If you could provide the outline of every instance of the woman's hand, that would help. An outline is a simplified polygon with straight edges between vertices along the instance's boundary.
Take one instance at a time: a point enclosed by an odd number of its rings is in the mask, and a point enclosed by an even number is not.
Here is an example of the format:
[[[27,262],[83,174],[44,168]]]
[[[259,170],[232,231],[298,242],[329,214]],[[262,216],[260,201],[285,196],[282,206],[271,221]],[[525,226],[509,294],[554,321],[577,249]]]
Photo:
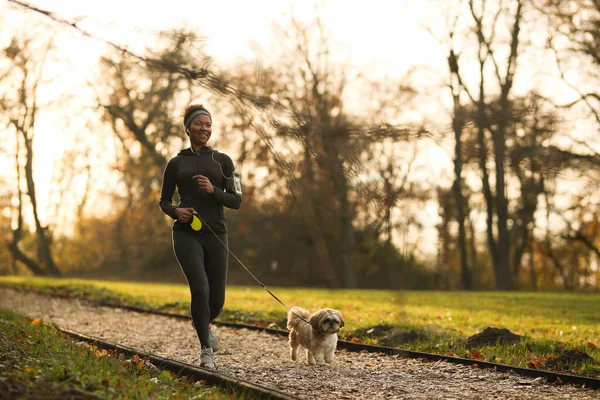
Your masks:
[[[214,193],[214,187],[208,178],[202,175],[196,175],[192,177],[195,179],[197,184],[199,185],[200,189],[210,194]]]
[[[189,208],[177,207],[174,212],[176,216],[178,221],[182,223],[187,223],[191,220],[192,216],[195,212],[194,208],[190,207]]]

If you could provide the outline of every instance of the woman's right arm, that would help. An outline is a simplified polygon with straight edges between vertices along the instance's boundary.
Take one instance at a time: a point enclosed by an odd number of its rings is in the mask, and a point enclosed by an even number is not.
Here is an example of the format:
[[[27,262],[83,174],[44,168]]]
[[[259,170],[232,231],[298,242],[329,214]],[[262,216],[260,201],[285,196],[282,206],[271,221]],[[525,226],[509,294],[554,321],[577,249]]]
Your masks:
[[[172,199],[176,186],[177,169],[177,165],[174,158],[167,163],[164,171],[163,178],[160,201],[159,200],[159,205],[162,211],[173,219],[177,219],[175,212],[176,206],[172,204]]]

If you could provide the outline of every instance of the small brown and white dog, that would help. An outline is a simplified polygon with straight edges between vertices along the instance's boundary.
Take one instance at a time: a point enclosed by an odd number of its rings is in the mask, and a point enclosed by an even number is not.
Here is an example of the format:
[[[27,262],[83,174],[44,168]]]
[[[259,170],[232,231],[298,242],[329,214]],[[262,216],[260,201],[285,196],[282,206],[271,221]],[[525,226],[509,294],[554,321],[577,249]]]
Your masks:
[[[338,339],[337,334],[340,328],[344,326],[344,321],[341,315],[338,311],[327,308],[319,310],[312,314],[307,310],[300,307],[293,307],[288,313],[287,328],[290,330],[289,335],[290,354],[293,361],[297,360],[298,351],[299,345],[306,349],[308,365],[331,363],[334,358],[334,352],[336,348]]]

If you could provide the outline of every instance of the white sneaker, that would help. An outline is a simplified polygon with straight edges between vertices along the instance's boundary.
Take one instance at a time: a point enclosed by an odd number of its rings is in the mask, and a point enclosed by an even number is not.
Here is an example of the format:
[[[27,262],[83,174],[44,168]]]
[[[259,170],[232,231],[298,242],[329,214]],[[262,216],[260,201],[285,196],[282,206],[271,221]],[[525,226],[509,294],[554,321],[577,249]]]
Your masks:
[[[208,347],[201,350],[200,363],[200,367],[201,367],[213,370],[215,369],[214,356],[213,349],[209,347]]]
[[[216,335],[214,330],[210,324],[209,326],[209,333],[208,344],[211,349],[216,353],[219,349],[219,341]]]

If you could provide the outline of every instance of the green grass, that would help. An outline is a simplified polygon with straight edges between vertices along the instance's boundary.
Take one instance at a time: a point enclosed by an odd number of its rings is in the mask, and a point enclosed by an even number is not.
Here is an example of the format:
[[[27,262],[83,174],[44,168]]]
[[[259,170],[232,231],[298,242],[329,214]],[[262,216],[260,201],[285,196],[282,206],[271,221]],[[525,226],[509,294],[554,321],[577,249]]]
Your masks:
[[[268,288],[289,307],[299,306],[312,310],[323,307],[337,308],[343,314],[346,324],[341,333],[343,339],[429,352],[449,354],[524,367],[528,366],[600,378],[600,366],[588,362],[581,365],[565,365],[551,368],[545,365],[546,360],[566,350],[579,350],[600,362],[600,295],[589,293],[477,292],[407,291],[302,289],[276,288]],[[29,289],[67,293],[71,296],[187,313],[189,305],[189,291],[186,285],[168,285],[125,282],[5,277],[0,279],[0,284],[14,285]],[[238,287],[228,286],[225,309],[219,319],[246,323],[275,324],[283,329],[287,310],[260,287]],[[496,344],[468,350],[465,340],[487,327],[503,327],[525,338],[517,345]]]
[[[123,399],[231,399],[233,392],[228,393],[223,390],[195,383],[188,377],[178,377],[170,372],[153,368],[145,361],[135,357],[127,360],[122,355],[82,343],[78,344],[66,338],[52,325],[48,325],[37,319],[31,320],[12,311],[0,308],[0,392],[10,398],[72,398],[85,399],[100,398]]]

